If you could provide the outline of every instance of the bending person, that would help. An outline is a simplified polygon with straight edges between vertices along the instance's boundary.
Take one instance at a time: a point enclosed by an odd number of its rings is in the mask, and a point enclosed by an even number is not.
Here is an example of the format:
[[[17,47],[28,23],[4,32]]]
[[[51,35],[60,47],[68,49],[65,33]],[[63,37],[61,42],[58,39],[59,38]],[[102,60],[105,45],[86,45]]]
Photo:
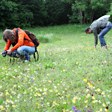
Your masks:
[[[9,29],[4,30],[3,34],[3,38],[6,43],[5,47],[4,48],[4,52],[2,54],[6,53],[7,55],[11,56],[15,56],[14,54],[22,56],[24,56],[25,61],[30,61],[30,54],[33,54],[35,51],[34,43],[32,41],[28,36],[22,29],[18,28],[14,28],[13,30]],[[10,49],[11,44],[12,46]]]
[[[105,15],[96,20],[92,22],[92,23],[89,28],[88,28],[85,30],[86,34],[90,34],[93,33],[94,35],[95,40],[94,38],[95,42],[95,47],[96,49],[96,45],[98,44],[98,36],[100,41],[101,47],[103,47],[107,48],[107,45],[105,41],[104,37],[111,28],[112,30],[112,23],[109,21],[110,15]]]

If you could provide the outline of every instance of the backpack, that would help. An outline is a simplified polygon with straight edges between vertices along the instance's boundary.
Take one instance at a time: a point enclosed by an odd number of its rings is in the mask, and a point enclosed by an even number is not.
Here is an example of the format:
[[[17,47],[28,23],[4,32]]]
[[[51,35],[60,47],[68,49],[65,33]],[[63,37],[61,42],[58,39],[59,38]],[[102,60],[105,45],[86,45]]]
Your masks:
[[[40,42],[39,44],[39,41],[33,33],[27,30],[24,30],[24,31],[32,41],[34,43],[35,47],[35,48],[39,46]],[[18,27],[16,31],[16,35],[18,38]],[[25,39],[26,40],[30,41],[31,40]]]
[[[29,37],[32,41],[34,43],[35,47],[38,47],[40,43],[39,42],[39,41],[33,33],[27,30],[24,30],[25,32]]]

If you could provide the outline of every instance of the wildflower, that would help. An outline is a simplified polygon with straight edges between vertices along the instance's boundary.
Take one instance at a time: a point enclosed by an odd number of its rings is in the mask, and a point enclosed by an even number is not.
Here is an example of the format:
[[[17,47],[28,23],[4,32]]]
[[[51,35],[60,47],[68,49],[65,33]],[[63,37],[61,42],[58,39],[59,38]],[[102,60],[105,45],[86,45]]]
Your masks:
[[[93,100],[92,103],[97,103],[98,101],[97,100]]]
[[[86,89],[86,92],[89,92],[89,89]]]
[[[66,112],[65,108],[64,110],[63,108],[62,112]]]
[[[43,95],[47,95],[47,92],[43,92]]]
[[[78,111],[74,105],[72,108],[72,110],[75,112],[81,112],[79,109]]]
[[[52,104],[53,108],[55,106],[59,104],[55,101],[54,100]]]
[[[107,103],[109,106],[110,102],[110,101],[108,101]]]
[[[105,96],[105,92],[100,93],[104,96],[102,97],[107,97]]]
[[[63,73],[64,72],[67,70],[63,69]]]
[[[102,107],[106,107],[106,104],[105,103],[101,104],[104,106]]]
[[[99,88],[95,90],[97,91],[95,92],[101,92],[101,89]]]
[[[15,106],[17,105],[12,105],[13,108],[17,107]]]
[[[96,97],[92,96],[92,99],[95,100],[95,98]]]
[[[50,104],[51,103],[47,102],[47,106],[50,106]]]
[[[100,112],[102,112],[102,108],[100,108]]]
[[[48,77],[50,74],[47,74]]]
[[[52,81],[50,80],[47,81],[50,83],[52,83]]]
[[[72,107],[72,108],[74,112],[77,112],[77,110],[75,106]]]
[[[108,109],[105,109],[105,112],[108,112]]]
[[[90,88],[93,88],[93,85],[89,82],[87,83]]]
[[[87,79],[83,79],[84,82],[87,82]]]
[[[75,96],[72,100],[73,103],[76,103],[76,100],[79,99]]]
[[[88,100],[85,100],[85,103],[88,103]]]
[[[40,93],[36,93],[35,96],[41,96],[41,94]]]
[[[6,109],[1,105],[0,106],[0,110],[2,110],[2,111]]]
[[[3,95],[2,91],[1,93],[0,91],[0,97],[4,96]]]
[[[2,86],[0,84],[0,89],[2,89]]]
[[[101,101],[99,99],[98,102],[99,103],[101,104]]]
[[[10,95],[8,91],[7,90],[5,94],[6,96]]]
[[[92,95],[88,94],[87,93],[86,98],[88,98]]]
[[[64,101],[63,104],[67,104],[68,103]]]
[[[50,90],[48,91],[52,93],[53,91],[54,90]]]

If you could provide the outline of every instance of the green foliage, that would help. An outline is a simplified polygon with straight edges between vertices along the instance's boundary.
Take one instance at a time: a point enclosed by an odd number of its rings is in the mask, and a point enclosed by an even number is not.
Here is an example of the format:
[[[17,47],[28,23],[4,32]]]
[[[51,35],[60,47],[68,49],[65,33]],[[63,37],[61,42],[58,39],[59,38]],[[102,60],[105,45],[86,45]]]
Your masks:
[[[1,13],[0,14],[1,18],[0,22],[0,26],[2,29],[7,28],[11,28],[21,26],[21,27],[26,26],[28,26],[30,22],[30,21],[32,18],[33,17],[32,12],[31,12],[23,6],[22,5],[12,1],[8,1],[2,0],[0,3],[1,4],[0,7],[1,5],[0,9]]]
[[[51,0],[46,0],[46,4],[45,2],[47,13],[47,17],[49,18],[47,18],[49,23],[54,24],[62,24],[67,22],[68,21],[68,17],[67,16],[70,11],[69,4],[68,5],[60,0],[55,0],[57,1]]]
[[[95,19],[99,18],[101,16],[110,12],[110,10],[111,0],[89,0],[1,0],[0,3],[0,18],[1,16],[0,23],[0,27],[1,29],[19,27],[24,27],[41,26],[56,25],[72,23],[78,23],[82,24],[91,22]]]
[[[50,36],[44,35],[40,36],[37,37],[39,37],[39,41],[43,43],[49,43],[51,40]]]
[[[85,1],[75,1],[72,5],[72,9],[73,13],[71,17],[70,15],[70,23],[81,23],[82,25],[83,22],[83,18],[84,20],[83,15],[84,11],[85,12],[87,6],[86,5]]]
[[[0,15],[1,19],[0,23],[0,27],[12,26],[9,24],[12,24],[14,19],[13,17],[15,13],[15,9],[16,11],[17,9],[16,10],[17,4],[11,1],[9,1],[1,0],[0,5],[0,13],[1,11]]]
[[[72,23],[82,23],[80,24],[85,23],[91,22],[96,19],[103,15],[104,15],[109,11],[110,3],[111,3],[110,1],[100,0],[99,1],[95,0],[87,1],[89,0],[82,0],[78,1],[80,0],[74,0],[76,1],[72,2],[72,8],[71,6],[72,10],[72,15],[69,16],[70,21],[69,19],[69,21]]]
[[[112,3],[111,2],[110,12],[109,10],[108,14],[111,15],[110,17],[110,21],[112,21]]]

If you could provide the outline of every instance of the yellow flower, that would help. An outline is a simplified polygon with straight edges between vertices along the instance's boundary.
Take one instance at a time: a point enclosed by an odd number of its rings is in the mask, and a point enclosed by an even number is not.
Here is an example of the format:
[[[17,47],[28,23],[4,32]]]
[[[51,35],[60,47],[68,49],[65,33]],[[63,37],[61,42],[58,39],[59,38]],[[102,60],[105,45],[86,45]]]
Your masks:
[[[104,96],[102,97],[105,97],[105,92],[100,93]]]
[[[88,100],[85,100],[85,103],[88,103]]]
[[[97,88],[99,89],[96,89],[97,92],[101,92],[101,89]]]
[[[7,90],[5,94],[6,96],[10,95],[8,91]]]
[[[0,90],[2,87],[3,86],[0,86]]]
[[[6,109],[1,105],[0,106],[0,110],[2,110],[2,111]]]
[[[41,96],[41,94],[39,93],[37,93],[33,96]]]
[[[88,94],[87,93],[86,98],[88,98],[92,95]]]
[[[95,98],[96,97],[92,96],[92,99],[95,100]]]
[[[88,82],[89,83],[87,83],[90,88],[93,88],[93,85],[92,84]]]
[[[100,108],[100,112],[102,112],[102,108]]]
[[[67,104],[68,103],[64,101],[63,104]]]
[[[63,73],[64,72],[67,70],[63,69]]]
[[[93,104],[97,103],[97,100],[93,100],[92,103],[95,103]]]
[[[64,110],[63,108],[62,112],[66,112],[65,108]]]
[[[17,105],[12,105],[13,108],[17,107],[15,106]]]
[[[105,112],[108,112],[108,109],[105,109]]]
[[[50,83],[52,83],[52,81],[50,80],[47,81]]]
[[[48,77],[50,74],[47,74]]]
[[[101,104],[104,106],[102,107],[106,107],[106,104],[105,103]]]
[[[53,108],[55,106],[59,104],[55,101],[54,100],[52,104]]]
[[[76,100],[79,99],[75,96],[72,100],[73,103],[76,103]]]
[[[84,82],[87,82],[87,79],[83,79]]]

